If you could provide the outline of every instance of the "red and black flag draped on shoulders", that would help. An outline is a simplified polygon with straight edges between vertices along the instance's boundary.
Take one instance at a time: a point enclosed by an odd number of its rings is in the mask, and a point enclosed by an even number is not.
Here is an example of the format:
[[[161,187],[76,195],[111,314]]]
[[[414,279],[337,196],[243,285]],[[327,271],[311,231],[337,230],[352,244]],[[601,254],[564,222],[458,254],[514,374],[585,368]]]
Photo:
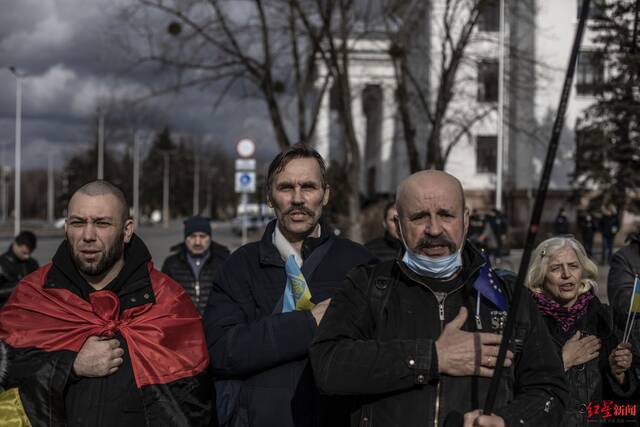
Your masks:
[[[94,291],[76,270],[66,242],[61,245],[51,263],[24,278],[0,313],[0,338],[8,344],[13,353],[8,382],[18,387],[27,414],[34,425],[163,425],[210,425],[212,389],[207,377],[208,355],[200,316],[186,293],[180,285],[153,268],[148,250],[142,241],[134,235],[125,252],[125,265],[117,277],[101,291]],[[123,365],[111,376],[97,378],[80,378],[71,371],[76,355],[90,335],[118,339],[125,352]]]

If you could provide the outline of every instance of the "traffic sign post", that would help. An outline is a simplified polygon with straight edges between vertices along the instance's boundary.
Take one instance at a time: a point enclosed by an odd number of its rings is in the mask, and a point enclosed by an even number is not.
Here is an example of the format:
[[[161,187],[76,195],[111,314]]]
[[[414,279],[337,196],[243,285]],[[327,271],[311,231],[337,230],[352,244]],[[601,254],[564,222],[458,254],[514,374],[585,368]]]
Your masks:
[[[256,160],[252,157],[255,153],[255,143],[249,139],[242,139],[236,143],[236,150],[240,158],[236,159],[235,164],[235,192],[241,194],[242,217],[242,245],[246,244],[247,240],[247,214],[248,194],[256,192],[256,175],[255,171],[256,165]]]
[[[255,171],[235,171],[235,193],[255,193],[256,187],[256,176]]]

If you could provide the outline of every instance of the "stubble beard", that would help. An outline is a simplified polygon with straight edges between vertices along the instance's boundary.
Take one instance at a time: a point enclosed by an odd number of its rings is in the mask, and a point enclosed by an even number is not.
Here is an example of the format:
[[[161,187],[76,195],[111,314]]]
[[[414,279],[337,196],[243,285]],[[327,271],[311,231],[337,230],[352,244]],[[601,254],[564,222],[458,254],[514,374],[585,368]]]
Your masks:
[[[91,263],[86,262],[81,258],[81,254],[79,252],[75,252],[73,248],[71,248],[73,260],[76,267],[82,274],[89,276],[99,276],[105,273],[114,266],[117,261],[123,257],[125,243],[123,241],[116,241],[112,246],[101,252],[97,262]]]

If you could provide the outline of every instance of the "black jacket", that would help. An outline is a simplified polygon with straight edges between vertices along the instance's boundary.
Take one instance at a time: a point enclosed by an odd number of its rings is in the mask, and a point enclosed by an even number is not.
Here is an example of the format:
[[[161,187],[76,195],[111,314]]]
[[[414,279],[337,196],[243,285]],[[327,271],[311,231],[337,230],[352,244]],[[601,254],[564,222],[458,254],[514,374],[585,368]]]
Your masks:
[[[135,383],[130,359],[125,340],[118,332],[116,336],[125,352],[124,362],[114,374],[98,378],[82,378],[75,375],[72,369],[77,353],[66,350],[47,352],[34,348],[17,349],[10,347],[10,367],[7,388],[18,387],[24,406],[33,426],[93,426],[100,427],[141,426],[210,426],[211,414],[212,385],[206,372],[169,383],[148,385],[138,389]],[[121,303],[120,311],[155,301],[155,294],[152,287],[147,265],[150,255],[144,244],[135,234],[125,251],[125,265],[117,277],[103,289],[117,293]],[[44,282],[44,289],[66,289],[87,300],[93,289],[82,277],[75,268],[65,241],[53,257],[53,265]]]
[[[280,313],[277,306],[284,292],[286,278],[283,261],[272,241],[276,221],[272,221],[267,227],[261,241],[247,244],[233,253],[217,273],[204,318],[212,368],[217,379],[244,379],[235,417],[237,425],[289,427],[295,425],[318,425],[318,417],[338,415],[332,407],[316,408],[317,396],[310,371],[306,370],[308,349],[317,328],[313,315],[308,311]],[[314,303],[330,298],[341,285],[348,272],[355,266],[369,262],[372,257],[364,247],[334,234],[323,222],[319,239],[309,238],[304,242],[302,254],[306,261],[321,245],[332,244],[312,276],[306,278]],[[337,425],[328,420],[325,425]]]
[[[19,281],[24,277],[34,271],[38,269],[38,264],[36,260],[31,258],[25,261],[18,259],[13,252],[11,245],[6,252],[0,256],[0,308],[4,304]]]
[[[599,417],[588,418],[587,409],[588,403],[597,404],[604,399],[617,401],[621,399],[630,398],[635,390],[637,382],[633,370],[628,372],[628,379],[624,387],[620,386],[611,374],[608,359],[610,354],[619,342],[612,328],[611,312],[608,306],[601,304],[597,297],[591,300],[584,316],[577,320],[571,329],[566,332],[561,330],[556,320],[551,317],[543,316],[561,358],[563,345],[579,330],[584,334],[597,336],[601,339],[602,345],[599,357],[583,365],[575,366],[565,372],[569,387],[569,398],[562,424],[564,427],[593,425]]]
[[[616,252],[613,256],[611,260],[607,283],[607,295],[614,312],[614,319],[617,333],[621,336],[624,329],[629,309],[630,300],[633,290],[634,281],[636,275],[640,275],[640,233],[633,233],[628,238],[628,244]],[[636,319],[630,340],[633,346],[634,358],[633,362],[636,375],[640,379],[640,319]],[[635,397],[640,399],[640,389]]]
[[[447,291],[434,292],[431,285],[409,270],[399,261],[385,262],[376,267],[361,267],[350,273],[345,285],[336,295],[326,313],[310,351],[310,356],[318,388],[327,393],[354,396],[354,408],[351,426],[402,427],[440,425],[454,418],[456,412],[460,415],[483,406],[490,379],[473,376],[456,377],[439,374],[435,342],[445,325],[457,315],[461,306],[466,306],[470,313],[476,312],[477,293],[472,287],[484,261],[479,252],[467,242],[463,254],[463,268],[456,287]],[[504,373],[494,412],[504,418],[508,425],[552,426],[558,421],[566,398],[566,386],[561,363],[550,336],[529,297],[523,303],[514,341],[519,342],[514,366]],[[482,331],[490,332],[499,327],[503,314],[485,298],[480,298]],[[373,304],[372,292],[378,287],[390,286],[383,303]],[[472,313],[464,328],[469,331],[479,330]]]
[[[375,239],[368,242],[364,245],[369,251],[374,256],[380,260],[383,261],[391,260],[396,258],[403,247],[401,241],[392,237],[386,230],[384,236]]]
[[[224,246],[212,241],[209,250],[209,255],[205,263],[201,268],[198,278],[195,278],[192,270],[187,259],[187,249],[184,243],[173,246],[170,250],[178,252],[167,257],[163,264],[161,271],[182,285],[188,293],[201,314],[204,312],[209,296],[215,272],[224,262],[229,255],[229,250]]]

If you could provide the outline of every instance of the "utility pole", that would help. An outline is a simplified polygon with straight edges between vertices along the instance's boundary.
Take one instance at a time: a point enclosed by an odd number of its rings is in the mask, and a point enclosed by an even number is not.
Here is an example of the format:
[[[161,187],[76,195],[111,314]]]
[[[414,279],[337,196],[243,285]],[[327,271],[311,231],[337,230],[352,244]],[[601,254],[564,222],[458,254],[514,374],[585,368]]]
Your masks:
[[[194,174],[193,197],[193,216],[198,215],[200,212],[199,204],[200,180],[200,164],[198,155],[197,151],[197,147],[194,143]]]
[[[5,161],[6,147],[3,143],[0,148],[1,150],[0,180],[1,202],[1,220],[3,224],[6,223],[8,215],[7,208],[8,210],[8,180],[10,169],[8,166],[5,166]]]
[[[48,170],[47,191],[47,221],[51,224],[53,224],[54,220],[54,180],[53,159],[52,155],[53,151],[49,151],[48,160]]]
[[[139,210],[139,193],[140,171],[140,143],[139,138],[137,132],[134,132],[133,163],[133,213],[134,229],[138,229],[140,213]]]
[[[16,78],[16,120],[15,143],[15,177],[14,181],[15,185],[14,192],[14,235],[20,234],[21,226],[21,132],[22,110],[22,81],[25,76],[25,74],[18,72],[14,66],[8,68]]]
[[[505,92],[504,88],[505,50],[505,0],[500,0],[499,5],[500,9],[499,34],[499,54],[498,64],[499,68],[498,77],[498,118],[497,129],[496,184],[495,205],[496,209],[502,211],[503,199],[503,184],[504,150],[504,104]]]
[[[104,115],[101,107],[98,107],[98,154],[97,175],[97,179],[102,180],[104,179]]]
[[[163,212],[162,214],[163,228],[169,228],[169,217],[170,213],[169,208],[169,177],[170,157],[170,153],[167,151],[163,151],[164,166],[163,189]]]

